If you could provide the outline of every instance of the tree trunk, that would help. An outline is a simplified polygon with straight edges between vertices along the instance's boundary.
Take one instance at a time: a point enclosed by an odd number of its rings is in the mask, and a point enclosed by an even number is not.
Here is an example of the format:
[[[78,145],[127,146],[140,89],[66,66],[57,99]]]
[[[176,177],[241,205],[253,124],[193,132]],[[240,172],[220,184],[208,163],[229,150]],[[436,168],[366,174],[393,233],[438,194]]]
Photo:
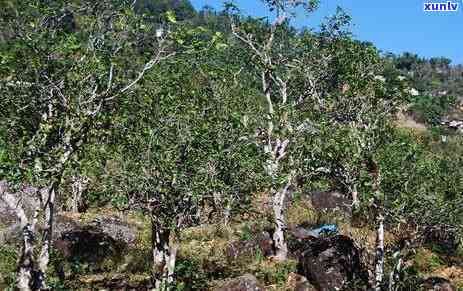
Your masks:
[[[397,260],[395,265],[393,269],[390,273],[389,280],[389,285],[388,289],[389,291],[393,291],[397,289],[396,287],[396,283],[398,282],[400,278],[400,274],[402,270],[403,261],[400,250],[395,253],[394,253],[393,257]]]
[[[275,258],[279,261],[283,261],[287,259],[288,250],[286,241],[284,235],[286,227],[286,221],[284,213],[284,202],[289,188],[290,182],[281,190],[276,192],[274,196],[273,207],[275,221],[276,227],[275,231],[273,235],[273,239],[276,253]]]
[[[69,209],[70,207],[71,212],[76,213],[80,212],[79,211],[79,206],[81,202],[82,196],[83,193],[87,185],[88,181],[87,177],[77,176],[78,177],[73,177],[72,182],[71,189],[72,187],[72,199],[70,202]]]
[[[47,289],[45,280],[45,276],[49,260],[49,253],[51,241],[52,224],[54,196],[54,187],[41,191],[39,195],[42,200],[41,205],[35,204],[32,217],[27,217],[19,197],[21,194],[14,195],[7,192],[7,185],[3,183],[0,187],[0,197],[10,209],[14,211],[17,217],[20,221],[20,225],[22,230],[22,243],[20,249],[16,275],[16,289],[23,291],[28,291],[43,290]],[[34,256],[34,252],[37,240],[36,227],[38,221],[39,211],[40,208],[45,208],[45,221],[46,223],[42,238],[42,246],[40,255],[38,259]],[[46,201],[45,206],[43,201]]]
[[[38,275],[40,278],[41,286],[40,284],[39,289],[47,289],[46,282],[46,273],[50,259],[49,259],[52,241],[53,221],[54,210],[55,194],[55,183],[47,189],[42,192],[42,202],[44,211],[44,215],[45,225],[42,234],[42,244],[40,253],[38,259]]]
[[[151,218],[152,236],[152,256],[153,262],[152,273],[155,290],[170,290],[174,282],[174,274],[176,258],[178,247],[175,243],[170,247],[170,230],[162,228],[160,223],[153,217]]]
[[[352,191],[351,196],[352,194],[352,212],[354,212],[359,208],[360,202],[358,196],[358,194],[357,185],[354,185]]]
[[[175,278],[175,269],[176,257],[178,249],[178,244],[175,243],[169,247],[169,252],[167,268],[168,273],[167,276],[167,284],[169,287],[173,285]]]
[[[378,217],[377,239],[376,240],[376,251],[375,274],[375,286],[374,290],[376,291],[380,291],[383,279],[384,273],[384,219],[381,213]]]
[[[34,243],[35,239],[33,227],[29,222],[22,228],[22,243],[20,251],[20,254],[16,276],[16,285],[17,289],[21,291],[25,291],[36,290],[37,281],[36,274],[34,267],[34,259],[33,255],[34,251]]]

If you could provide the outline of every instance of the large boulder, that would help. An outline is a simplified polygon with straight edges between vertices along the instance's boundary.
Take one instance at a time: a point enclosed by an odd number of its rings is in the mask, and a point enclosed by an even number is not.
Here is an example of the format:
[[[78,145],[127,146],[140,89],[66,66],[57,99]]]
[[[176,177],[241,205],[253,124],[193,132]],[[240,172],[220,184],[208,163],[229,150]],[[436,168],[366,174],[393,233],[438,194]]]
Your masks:
[[[77,262],[84,273],[97,273],[117,270],[121,270],[131,263],[129,253],[130,247],[135,246],[138,228],[121,219],[117,215],[107,214],[98,215],[92,219],[85,218],[78,214],[70,213],[61,213],[56,215],[54,231],[54,247],[61,259],[55,267],[61,279],[65,279],[74,275],[73,267]]]
[[[295,226],[288,228],[287,236],[288,238],[288,248],[291,258],[297,259],[299,258],[309,242],[309,241],[313,240],[317,240],[323,237],[334,236],[338,234],[338,230],[337,226],[332,224],[318,225],[319,226],[300,224],[302,225]]]
[[[62,253],[64,257],[75,260],[76,259],[80,262],[85,262],[94,264],[102,262],[108,258],[113,258],[121,255],[127,246],[122,242],[116,240],[110,236],[94,228],[86,227],[84,229],[72,230],[63,233],[61,237],[55,241],[55,247]]]
[[[341,235],[332,237],[315,239],[315,240],[306,241],[304,248],[299,257],[299,273],[304,276],[318,289],[322,291],[327,290],[340,290],[344,288],[348,288],[355,285],[356,290],[361,290],[360,285],[366,285],[368,281],[368,275],[361,262],[361,254],[351,238]]]
[[[455,229],[444,226],[428,226],[424,231],[424,243],[428,245],[437,245],[446,252],[452,254],[456,254],[459,244],[459,240]]]
[[[135,244],[137,233],[137,229],[115,216],[98,216],[89,221],[82,221],[71,214],[61,213],[56,216],[56,225],[54,230],[55,244],[65,257],[78,258],[85,261],[93,262],[118,255],[125,249]]]
[[[264,291],[265,289],[252,274],[245,274],[245,275],[232,279],[229,280],[222,285],[214,289],[216,291]]]
[[[426,291],[456,291],[456,288],[452,285],[450,281],[446,279],[438,277],[430,277],[423,281],[422,288]]]
[[[346,195],[338,191],[316,191],[311,193],[310,192],[310,197],[311,203],[314,209],[320,212],[325,211],[339,211],[346,214],[350,215],[352,210],[351,208],[352,202]]]

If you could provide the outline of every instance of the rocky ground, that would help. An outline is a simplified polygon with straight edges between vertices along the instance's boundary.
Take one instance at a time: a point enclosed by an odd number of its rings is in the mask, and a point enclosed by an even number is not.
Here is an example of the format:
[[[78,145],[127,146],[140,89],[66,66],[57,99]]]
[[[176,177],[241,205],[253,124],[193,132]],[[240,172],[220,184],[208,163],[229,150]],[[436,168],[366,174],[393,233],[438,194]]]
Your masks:
[[[288,201],[288,235],[290,258],[287,262],[276,262],[272,257],[274,253],[271,238],[271,224],[263,218],[268,214],[269,199],[264,193],[256,194],[254,212],[234,218],[228,226],[218,223],[189,228],[182,232],[177,264],[178,290],[254,291],[261,290],[365,290],[370,283],[375,239],[374,230],[367,225],[359,225],[351,215],[350,202],[341,193],[335,192],[317,192]],[[56,218],[54,250],[51,270],[49,275],[55,290],[148,290],[150,286],[150,236],[148,222],[140,213],[123,213],[110,209],[101,210],[97,213],[91,210],[85,213],[59,213]],[[463,290],[463,260],[458,254],[457,246],[449,243],[450,238],[440,239],[438,235],[429,236],[429,243],[417,246],[413,254],[408,255],[404,264],[413,275],[405,279],[425,290]],[[18,242],[16,222],[8,211],[2,211],[1,217],[0,280],[3,287],[7,286],[13,279],[16,246]],[[386,234],[386,246],[388,250],[395,249],[406,236],[407,231],[389,230]],[[332,225],[337,231],[323,233],[315,230],[322,225]]]

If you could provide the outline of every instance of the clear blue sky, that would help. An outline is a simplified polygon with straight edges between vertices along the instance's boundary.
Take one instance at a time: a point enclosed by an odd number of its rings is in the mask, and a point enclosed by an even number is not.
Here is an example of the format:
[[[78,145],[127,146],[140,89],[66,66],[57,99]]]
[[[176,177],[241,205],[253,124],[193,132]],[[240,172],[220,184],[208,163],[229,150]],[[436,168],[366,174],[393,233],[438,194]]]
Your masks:
[[[399,53],[407,51],[416,53],[423,57],[443,56],[451,59],[454,64],[463,64],[463,0],[455,0],[451,2],[459,4],[457,12],[423,12],[424,2],[447,2],[447,0],[432,1],[418,0],[321,0],[320,9],[313,15],[307,17],[301,13],[293,24],[297,27],[305,26],[316,27],[324,17],[334,14],[338,5],[351,15],[353,22],[352,31],[356,39],[371,41],[381,50]],[[268,16],[267,10],[260,0],[234,0],[245,14],[259,16]],[[224,1],[218,0],[190,0],[197,10],[208,4],[217,9],[221,9]]]

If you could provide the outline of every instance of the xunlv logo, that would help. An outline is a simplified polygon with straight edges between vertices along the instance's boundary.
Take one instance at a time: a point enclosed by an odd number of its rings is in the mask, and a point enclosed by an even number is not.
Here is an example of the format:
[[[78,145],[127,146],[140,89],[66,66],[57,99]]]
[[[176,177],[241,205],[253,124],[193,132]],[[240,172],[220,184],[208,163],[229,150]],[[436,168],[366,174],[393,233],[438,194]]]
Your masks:
[[[424,3],[424,11],[435,12],[456,12],[458,9],[459,4],[449,1],[445,2],[447,3]]]

